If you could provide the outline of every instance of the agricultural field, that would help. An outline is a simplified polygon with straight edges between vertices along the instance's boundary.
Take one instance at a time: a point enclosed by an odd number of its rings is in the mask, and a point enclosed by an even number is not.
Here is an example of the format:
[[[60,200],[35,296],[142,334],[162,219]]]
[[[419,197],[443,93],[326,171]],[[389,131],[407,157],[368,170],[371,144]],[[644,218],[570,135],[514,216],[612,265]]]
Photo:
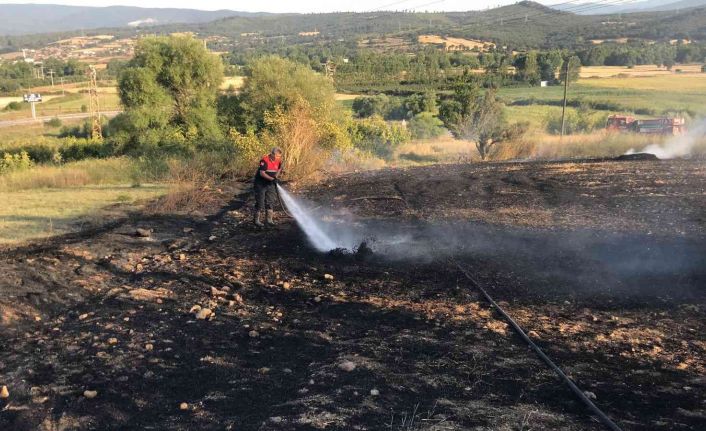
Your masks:
[[[681,64],[674,67],[670,70],[663,66],[651,65],[637,65],[632,67],[614,66],[582,66],[580,74],[580,78],[606,78],[620,76],[630,77],[672,75],[676,73],[701,73],[702,64]]]
[[[476,50],[480,52],[486,51],[495,47],[495,44],[492,42],[459,38],[438,36],[439,35],[419,35],[417,40],[421,45],[425,44],[442,45],[445,49],[450,51],[459,50]]]
[[[604,107],[604,110],[612,112],[635,112],[650,115],[657,115],[667,112],[687,111],[697,116],[706,114],[706,106],[703,102],[706,98],[706,74],[671,74],[667,75],[631,77],[583,78],[569,87],[568,100],[590,102]],[[548,87],[500,88],[499,95],[509,104],[560,105],[563,95],[563,86],[552,86]]]

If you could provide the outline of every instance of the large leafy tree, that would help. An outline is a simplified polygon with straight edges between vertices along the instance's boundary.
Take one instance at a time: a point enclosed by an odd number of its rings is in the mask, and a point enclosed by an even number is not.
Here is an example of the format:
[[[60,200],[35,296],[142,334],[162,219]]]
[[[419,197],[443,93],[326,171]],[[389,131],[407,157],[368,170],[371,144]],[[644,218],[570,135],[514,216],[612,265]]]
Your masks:
[[[538,84],[540,80],[540,71],[538,63],[537,51],[530,51],[530,52],[518,55],[515,59],[513,63],[517,71],[516,76],[518,80],[534,85]]]
[[[245,84],[239,97],[233,101],[240,105],[240,118],[229,119],[237,129],[243,132],[247,130],[259,130],[265,126],[265,113],[272,112],[277,108],[286,111],[296,105],[302,100],[310,107],[314,120],[320,123],[330,121],[337,122],[343,118],[343,111],[335,99],[335,90],[332,81],[324,76],[313,71],[309,66],[274,56],[268,56],[256,60],[249,64]]]
[[[161,145],[164,141],[192,144],[200,140],[210,140],[222,137],[217,120],[215,105],[218,89],[223,77],[223,67],[220,58],[209,52],[201,42],[189,36],[171,36],[167,37],[149,37],[141,39],[136,46],[134,57],[121,72],[119,80],[119,95],[126,112],[113,122],[116,128],[126,134],[133,144],[150,145]]]
[[[246,81],[240,93],[219,97],[219,113],[222,126],[228,130],[228,135],[243,159],[254,162],[255,158],[274,145],[282,147],[285,153],[286,169],[291,178],[308,176],[317,165],[314,160],[324,161],[334,150],[349,147],[352,139],[347,134],[348,115],[336,101],[333,84],[330,79],[312,70],[309,66],[274,56],[267,56],[248,63]]]

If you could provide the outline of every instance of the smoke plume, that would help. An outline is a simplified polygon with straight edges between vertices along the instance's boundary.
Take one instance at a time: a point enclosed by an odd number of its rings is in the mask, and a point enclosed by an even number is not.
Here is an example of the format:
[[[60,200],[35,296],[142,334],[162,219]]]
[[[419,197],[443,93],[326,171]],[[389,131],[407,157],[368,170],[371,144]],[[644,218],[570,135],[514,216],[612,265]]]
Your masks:
[[[365,242],[365,248],[372,251],[375,261],[418,263],[422,264],[454,258],[496,263],[508,273],[523,274],[524,280],[534,279],[537,285],[547,286],[546,289],[570,289],[572,294],[653,295],[689,296],[694,294],[694,286],[706,280],[706,250],[698,238],[663,238],[644,234],[606,235],[593,231],[548,231],[536,232],[520,228],[459,221],[430,223],[421,221],[373,220],[360,220],[345,211],[321,209],[279,188],[282,200],[314,249],[321,253],[333,251],[354,252]]]
[[[646,153],[651,153],[661,159],[688,158],[696,155],[700,146],[706,144],[706,118],[696,123],[695,127],[691,128],[687,134],[677,136],[662,144],[652,144],[638,151],[631,149],[625,154]],[[700,150],[705,152],[706,148]]]

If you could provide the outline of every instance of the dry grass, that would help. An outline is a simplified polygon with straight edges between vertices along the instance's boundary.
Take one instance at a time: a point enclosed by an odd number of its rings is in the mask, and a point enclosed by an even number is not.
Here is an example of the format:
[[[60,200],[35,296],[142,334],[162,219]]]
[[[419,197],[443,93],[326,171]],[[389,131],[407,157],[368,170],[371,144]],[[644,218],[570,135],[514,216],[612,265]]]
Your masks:
[[[209,171],[199,160],[188,162],[177,160],[168,160],[169,170],[169,191],[159,199],[152,202],[147,206],[147,212],[154,214],[187,213],[201,213],[218,204],[218,196],[219,190],[213,186],[216,180],[213,172]]]
[[[427,44],[444,45],[445,49],[453,50],[454,49],[459,49],[456,47],[462,47],[469,50],[475,48],[484,51],[488,50],[490,48],[495,47],[495,43],[479,40],[475,40],[459,38],[438,36],[439,35],[418,35],[418,43],[423,44]]]
[[[640,90],[669,91],[678,92],[699,92],[701,93],[706,91],[706,73],[692,74],[678,74],[670,73],[669,75],[637,76],[609,77],[597,79],[581,79],[579,83],[601,88],[629,89]]]
[[[676,70],[678,69],[685,73],[701,73],[701,64],[686,64],[684,65],[675,65],[671,71],[665,67],[654,65],[639,65],[632,68],[621,66],[585,66],[581,68],[580,78],[589,78],[596,77],[601,78],[612,77],[618,75],[624,75],[632,77],[664,75],[677,75]]]
[[[459,140],[454,139],[450,134],[436,139],[414,141],[402,145],[395,150],[390,164],[394,166],[400,166],[420,164],[439,163],[455,163],[473,161],[478,159],[478,154],[476,150],[475,145],[472,141]]]
[[[340,93],[336,93],[334,96],[336,101],[344,101],[353,100],[361,96],[360,94],[354,94]]]
[[[31,169],[13,172],[0,176],[0,191],[13,191],[46,188],[58,188],[75,187],[92,185],[127,184],[132,182],[135,172],[134,162],[127,158],[112,158],[110,159],[89,159],[77,162],[68,163],[60,166],[48,165],[35,166]]]
[[[615,157],[623,154],[632,149],[641,149],[651,145],[664,143],[668,138],[663,136],[645,135],[626,133],[615,133],[601,131],[588,134],[584,134],[561,137],[553,135],[540,135],[535,137],[536,147],[532,157],[543,159],[599,158],[604,157]]]
[[[355,148],[350,149],[345,151],[334,153],[333,162],[327,169],[328,172],[335,173],[342,173],[362,171],[382,169],[388,165],[386,161],[371,154],[359,150]]]
[[[234,76],[232,77],[225,77],[222,82],[220,86],[219,85],[220,90],[229,90],[233,89],[237,90],[243,87],[245,80],[245,78],[241,76]]]
[[[551,160],[593,158],[610,158],[624,154],[630,150],[640,152],[652,145],[663,145],[676,138],[657,135],[644,135],[628,133],[614,133],[602,131],[586,134],[570,135],[563,138],[536,130],[517,141],[499,143],[491,149],[490,160],[496,161],[507,160],[529,160],[536,159]],[[468,141],[456,140],[449,136],[434,140],[416,141],[402,145],[397,149],[389,162],[379,161],[380,166],[404,166],[443,163],[459,163],[480,161],[474,142]],[[691,157],[706,157],[706,137],[695,139]],[[354,165],[345,165],[348,170],[353,170]],[[372,165],[368,160],[360,165]],[[373,169],[381,167],[376,165]]]

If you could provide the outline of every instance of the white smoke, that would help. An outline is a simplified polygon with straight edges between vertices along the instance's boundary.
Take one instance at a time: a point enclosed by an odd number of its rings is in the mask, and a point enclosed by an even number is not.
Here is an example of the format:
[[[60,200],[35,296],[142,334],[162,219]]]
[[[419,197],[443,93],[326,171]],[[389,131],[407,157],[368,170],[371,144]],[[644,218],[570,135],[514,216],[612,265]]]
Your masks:
[[[356,221],[347,213],[324,211],[316,210],[302,200],[295,197],[278,185],[278,190],[284,204],[306,236],[311,246],[320,252],[328,252],[334,250],[345,250],[353,253],[365,241],[368,248],[376,252],[386,253],[391,257],[399,256],[412,257],[419,257],[411,250],[420,245],[419,240],[414,238],[409,232],[404,232],[399,225],[391,230],[382,226],[375,227]],[[422,256],[428,253],[428,247],[422,247],[417,250]],[[423,239],[422,244],[429,243],[428,239]]]
[[[137,20],[126,23],[130,27],[150,26],[155,25],[159,22],[156,19],[152,18],[147,18],[145,19]]]
[[[340,235],[348,231],[348,229],[336,229],[332,231],[329,225],[322,222],[319,218],[314,216],[313,211],[296,199],[283,188],[277,185],[282,201],[307,237],[311,245],[317,250],[321,252],[327,252],[339,248],[343,248],[352,250],[356,245],[355,240],[351,235]]]
[[[661,159],[686,158],[693,156],[697,145],[706,139],[706,118],[697,123],[695,127],[691,128],[687,134],[677,136],[662,144],[651,144],[640,150],[631,149],[625,154],[646,153],[651,153]]]

